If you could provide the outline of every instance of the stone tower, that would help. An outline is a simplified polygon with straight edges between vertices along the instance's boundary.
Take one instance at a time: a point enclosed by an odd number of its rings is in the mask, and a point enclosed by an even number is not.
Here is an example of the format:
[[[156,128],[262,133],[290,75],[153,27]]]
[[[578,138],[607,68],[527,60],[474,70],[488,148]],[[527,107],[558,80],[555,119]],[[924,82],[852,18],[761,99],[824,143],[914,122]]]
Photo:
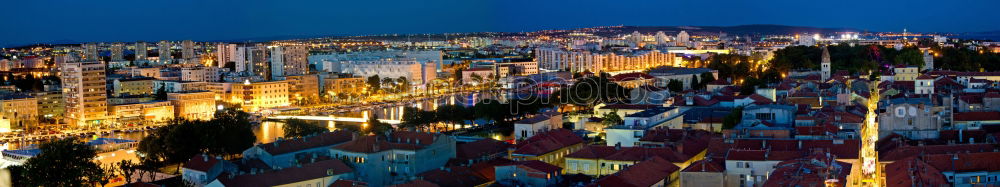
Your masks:
[[[829,80],[831,77],[831,64],[830,55],[828,50],[827,47],[823,47],[822,58],[821,64],[822,78],[823,81]]]

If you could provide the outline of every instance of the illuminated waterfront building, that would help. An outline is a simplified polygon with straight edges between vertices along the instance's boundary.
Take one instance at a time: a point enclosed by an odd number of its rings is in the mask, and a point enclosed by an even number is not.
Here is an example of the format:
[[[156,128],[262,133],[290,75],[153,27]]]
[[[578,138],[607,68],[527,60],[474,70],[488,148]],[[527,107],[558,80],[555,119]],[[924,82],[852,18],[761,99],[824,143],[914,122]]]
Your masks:
[[[242,83],[227,82],[223,83],[209,83],[209,90],[215,92],[216,96],[224,102],[234,104],[238,104],[242,107],[244,111],[253,112],[257,112],[262,110],[271,108],[289,106],[289,86],[287,81],[250,82],[249,80]]]
[[[160,123],[174,118],[174,108],[169,101],[154,101],[152,102],[132,103],[126,104],[112,105],[110,108],[110,117],[114,120],[116,124],[122,125],[129,124],[137,124]]]
[[[215,97],[215,93],[208,91],[187,91],[183,92],[167,93],[168,99],[174,108],[174,116],[177,118],[182,118],[190,120],[208,120],[212,119],[217,109]]]
[[[60,91],[49,91],[45,92],[34,92],[30,94],[37,99],[37,103],[38,109],[38,113],[42,118],[54,121],[61,120],[66,110],[63,95]]]
[[[9,132],[16,129],[30,129],[37,126],[38,112],[38,104],[36,98],[25,94],[10,94],[0,95],[0,121],[0,132]]]
[[[380,59],[382,60],[368,61],[351,61],[343,62],[342,67],[342,73],[350,73],[357,76],[368,77],[376,75],[382,78],[395,78],[404,77],[412,83],[415,84],[424,84],[436,78],[435,64],[420,62],[413,59]]]
[[[574,72],[582,72],[586,71],[598,73],[599,72],[609,72],[639,70],[661,66],[674,66],[674,55],[670,53],[665,53],[657,51],[642,51],[624,52],[621,54],[613,52],[596,52],[575,50],[569,51],[563,49],[551,48],[538,48],[535,52],[537,64],[540,69],[549,70],[566,70]]]
[[[67,124],[78,126],[93,125],[101,124],[106,117],[108,108],[106,93],[106,88],[105,66],[103,62],[97,61],[87,61],[85,62],[69,62],[62,64],[61,79],[66,110],[65,115]]]
[[[690,36],[686,31],[682,31],[676,35],[676,45],[679,46],[687,46],[690,41]]]
[[[324,79],[324,92],[328,96],[346,96],[358,94],[362,93],[366,87],[365,78],[361,77],[347,77],[345,78],[330,78]]]
[[[316,75],[293,75],[289,76],[286,76],[286,80],[288,83],[289,96],[289,100],[296,101],[308,100],[315,99],[319,98],[319,77]]]

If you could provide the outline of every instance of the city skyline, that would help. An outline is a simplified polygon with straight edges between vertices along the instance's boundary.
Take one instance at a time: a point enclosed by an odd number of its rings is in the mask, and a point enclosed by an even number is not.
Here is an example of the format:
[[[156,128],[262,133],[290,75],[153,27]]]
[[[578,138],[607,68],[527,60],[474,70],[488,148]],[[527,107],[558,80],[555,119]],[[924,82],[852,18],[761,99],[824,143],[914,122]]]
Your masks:
[[[456,1],[417,2],[395,1],[375,4],[370,2],[328,2],[318,1],[295,3],[262,2],[256,1],[236,3],[188,1],[128,3],[124,2],[80,2],[66,1],[54,6],[49,2],[10,2],[11,7],[21,7],[0,13],[4,16],[33,15],[33,19],[13,19],[7,24],[15,26],[0,32],[0,46],[9,47],[42,43],[62,43],[175,40],[224,41],[254,39],[291,38],[345,35],[492,32],[522,32],[553,29],[563,29],[618,25],[655,26],[727,26],[757,24],[768,24],[828,28],[851,28],[883,32],[908,30],[912,32],[986,32],[1000,30],[989,17],[988,8],[1000,6],[1000,2],[980,1],[958,3],[954,2],[916,1],[906,3],[854,1],[832,3],[783,1],[759,2],[721,1],[703,9],[704,4],[691,1],[629,1],[625,2],[573,1],[532,2]],[[626,4],[635,4],[633,9],[607,8]]]

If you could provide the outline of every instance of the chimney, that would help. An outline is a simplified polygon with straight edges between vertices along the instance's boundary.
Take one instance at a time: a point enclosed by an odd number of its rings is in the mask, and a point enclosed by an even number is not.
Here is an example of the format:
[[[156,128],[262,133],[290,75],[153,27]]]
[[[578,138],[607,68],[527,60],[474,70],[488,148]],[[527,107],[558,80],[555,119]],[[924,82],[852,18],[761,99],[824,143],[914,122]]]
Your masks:
[[[621,148],[621,143],[619,142],[620,143],[616,143],[615,146],[615,150],[620,150]]]
[[[677,152],[682,153],[683,155],[684,151],[684,143],[680,143],[675,146],[677,150]]]
[[[202,154],[203,160],[204,162],[208,162],[208,156],[204,154]]]

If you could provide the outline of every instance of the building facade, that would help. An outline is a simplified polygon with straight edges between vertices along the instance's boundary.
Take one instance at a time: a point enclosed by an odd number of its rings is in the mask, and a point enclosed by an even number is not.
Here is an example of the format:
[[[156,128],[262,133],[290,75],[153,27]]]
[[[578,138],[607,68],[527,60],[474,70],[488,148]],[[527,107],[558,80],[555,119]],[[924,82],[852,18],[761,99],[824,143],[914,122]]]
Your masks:
[[[66,111],[64,116],[67,123],[72,126],[98,125],[104,123],[108,109],[106,90],[105,64],[99,61],[91,61],[87,62],[69,62],[62,64],[61,73],[63,96],[65,100]]]

